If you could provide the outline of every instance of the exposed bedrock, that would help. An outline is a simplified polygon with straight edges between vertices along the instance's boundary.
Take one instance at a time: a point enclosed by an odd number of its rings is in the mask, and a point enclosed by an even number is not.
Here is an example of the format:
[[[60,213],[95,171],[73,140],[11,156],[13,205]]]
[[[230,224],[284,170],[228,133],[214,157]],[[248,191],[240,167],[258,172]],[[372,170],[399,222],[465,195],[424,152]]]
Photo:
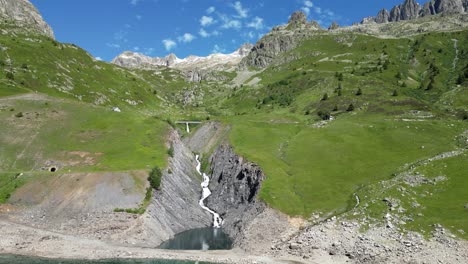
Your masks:
[[[150,237],[155,243],[164,241],[172,237],[176,234],[191,229],[211,226],[212,216],[199,206],[198,202],[200,198],[201,189],[200,184],[201,180],[195,169],[196,165],[192,151],[187,148],[182,142],[177,132],[173,131],[170,135],[170,141],[174,148],[174,157],[170,158],[168,169],[164,171],[162,179],[160,191],[156,191],[143,219],[145,228],[145,237]]]
[[[208,197],[206,203],[208,207],[219,213],[224,220],[223,228],[234,240],[237,246],[242,244],[243,233],[243,229],[257,217],[261,213],[266,209],[266,205],[257,198],[262,182],[265,176],[259,166],[253,163],[247,161],[238,155],[233,151],[232,147],[226,144],[221,144],[214,152],[211,157],[211,177],[210,188],[212,191],[212,196]]]

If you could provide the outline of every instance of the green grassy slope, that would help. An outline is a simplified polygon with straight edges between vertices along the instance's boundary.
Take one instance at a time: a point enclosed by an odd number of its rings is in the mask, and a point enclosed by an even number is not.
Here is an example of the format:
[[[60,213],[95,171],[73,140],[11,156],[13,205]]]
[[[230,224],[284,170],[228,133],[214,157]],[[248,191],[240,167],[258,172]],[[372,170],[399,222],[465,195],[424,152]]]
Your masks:
[[[457,136],[468,129],[466,120],[468,82],[459,80],[462,75],[468,75],[468,40],[465,32],[434,33],[401,39],[382,39],[356,34],[320,34],[280,57],[275,64],[256,76],[262,80],[260,86],[241,88],[224,101],[224,109],[231,109],[234,117],[222,119],[233,127],[230,139],[236,150],[250,160],[257,162],[265,171],[267,178],[261,190],[261,198],[269,204],[291,215],[301,215],[308,218],[314,211],[325,214],[342,212],[353,207],[355,203],[354,193],[358,193],[361,188],[393,177],[406,164],[459,148]],[[415,222],[415,224],[453,223],[454,228],[467,228],[462,224],[448,220],[454,215],[434,213],[425,223]],[[314,126],[320,119],[319,112],[331,114],[335,119],[320,127]],[[460,182],[460,176],[454,171],[449,170],[445,175],[456,182]],[[457,184],[448,185],[445,190],[446,194],[459,190]],[[433,202],[423,199],[420,203],[429,208]],[[462,162],[457,169],[468,169],[468,164]],[[351,103],[356,108],[352,111],[346,111]],[[458,213],[465,213],[458,203]],[[323,100],[325,92],[328,98]]]
[[[30,180],[49,161],[54,161],[67,171],[115,171],[148,169],[155,165],[164,166],[167,152],[163,144],[167,128],[162,119],[216,119],[232,126],[229,140],[238,153],[261,166],[267,175],[259,196],[271,206],[291,215],[307,217],[316,212],[324,214],[340,213],[354,206],[354,193],[365,195],[367,189],[396,176],[405,165],[462,147],[457,136],[468,130],[468,44],[467,31],[446,33],[432,33],[397,39],[385,39],[353,33],[318,33],[295,49],[280,55],[273,65],[249,79],[259,78],[259,85],[233,85],[229,82],[235,75],[226,73],[227,80],[216,82],[187,83],[177,71],[168,69],[149,70],[130,70],[94,60],[84,51],[72,45],[58,43],[44,37],[0,35],[0,72],[0,120],[7,125],[0,127],[0,183],[10,182],[0,192],[0,203],[23,181],[15,178],[18,173],[26,171]],[[463,171],[467,169],[466,160],[463,156],[421,167],[421,173],[431,177],[442,174],[448,179],[434,196],[419,199],[421,213],[430,216],[407,224],[408,228],[418,230],[435,223],[453,226],[452,230],[467,229],[463,222],[449,220],[464,215],[458,204],[465,198],[460,192],[463,180]],[[375,208],[369,208],[369,213],[379,219],[387,207],[377,203]],[[27,100],[10,97],[27,93],[38,100]],[[455,201],[457,206],[440,209],[441,202]],[[110,106],[120,106],[122,113],[111,112]],[[414,192],[434,191],[424,186]],[[329,116],[334,120],[321,123],[321,119]],[[389,195],[398,195],[390,189]]]

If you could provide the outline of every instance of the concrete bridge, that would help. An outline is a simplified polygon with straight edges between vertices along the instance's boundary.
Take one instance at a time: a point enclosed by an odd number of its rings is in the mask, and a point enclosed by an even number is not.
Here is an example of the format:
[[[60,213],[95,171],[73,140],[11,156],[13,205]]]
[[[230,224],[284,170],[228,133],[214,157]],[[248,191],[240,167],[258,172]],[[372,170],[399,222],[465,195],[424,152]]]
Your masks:
[[[190,133],[190,129],[189,125],[192,124],[200,124],[203,122],[199,121],[177,121],[174,123],[179,124],[186,124],[186,129],[187,133]]]

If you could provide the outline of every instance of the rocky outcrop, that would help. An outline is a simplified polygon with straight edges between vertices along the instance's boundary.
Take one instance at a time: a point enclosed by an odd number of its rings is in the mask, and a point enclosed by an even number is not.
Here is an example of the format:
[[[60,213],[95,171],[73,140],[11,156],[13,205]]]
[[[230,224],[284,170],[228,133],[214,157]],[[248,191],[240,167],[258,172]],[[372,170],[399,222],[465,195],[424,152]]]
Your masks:
[[[390,20],[390,14],[386,9],[382,9],[377,15],[375,18],[375,22],[378,23],[388,23]]]
[[[432,0],[432,1],[425,3],[420,13],[421,17],[422,16],[441,14],[446,14],[461,13],[466,12],[464,5],[462,0]]]
[[[266,206],[263,202],[259,201],[257,196],[265,176],[259,166],[253,163],[247,161],[235,153],[230,145],[222,144],[215,151],[211,157],[211,176],[210,187],[212,194],[206,201],[206,205],[221,215],[224,220],[223,227],[228,234],[233,238],[236,244],[240,243],[244,227],[265,210]]]
[[[329,30],[334,30],[340,28],[340,26],[334,21],[330,26],[328,29]]]
[[[307,17],[304,13],[300,11],[295,11],[291,16],[288,22],[288,26],[293,27],[300,27],[307,24]]]
[[[405,0],[405,2],[392,8],[390,12],[385,9],[383,9],[378,13],[376,17],[365,18],[361,23],[365,24],[374,22],[377,23],[384,23],[416,19],[420,17],[442,14],[449,14],[462,13],[467,12],[468,8],[468,0],[432,0],[426,3],[422,6],[414,0]]]
[[[1,18],[14,23],[22,29],[26,31],[42,34],[47,36],[54,39],[54,34],[51,28],[44,20],[38,11],[34,6],[29,0],[0,0],[0,18]]]
[[[306,16],[303,12],[298,11],[292,14],[288,24],[276,27],[269,33],[256,43],[249,55],[243,59],[240,64],[240,68],[243,69],[250,67],[264,68],[270,65],[277,57],[280,54],[291,50],[298,46],[303,39],[306,39],[322,28],[314,21],[307,23]]]
[[[395,12],[394,16],[392,16],[393,10],[390,12],[390,16],[389,20],[391,21],[408,20],[416,19],[418,16],[420,9],[420,5],[414,0],[405,0],[405,2],[394,9],[399,10],[399,13]]]

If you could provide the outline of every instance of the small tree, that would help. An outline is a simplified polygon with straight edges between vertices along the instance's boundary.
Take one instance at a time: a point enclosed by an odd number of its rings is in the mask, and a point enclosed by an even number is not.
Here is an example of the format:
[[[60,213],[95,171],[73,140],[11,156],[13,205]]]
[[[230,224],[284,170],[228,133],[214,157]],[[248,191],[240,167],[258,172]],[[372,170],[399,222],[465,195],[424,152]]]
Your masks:
[[[335,105],[332,111],[336,112],[337,110],[338,112],[338,107],[339,106]]]
[[[325,101],[329,99],[327,98],[329,98],[327,93],[325,93],[322,98],[321,101]]]
[[[172,144],[171,144],[167,152],[170,157],[174,157],[174,148]]]
[[[352,103],[348,106],[347,111],[349,112],[354,111],[355,108],[353,104]]]
[[[337,95],[340,96],[342,95],[342,91],[343,90],[339,89]]]
[[[162,173],[160,169],[157,166],[153,168],[149,174],[148,179],[149,183],[150,181],[150,186],[154,189],[158,189],[160,188]]]
[[[11,72],[7,72],[6,74],[6,78],[10,80],[14,80],[14,74]]]
[[[394,90],[392,94],[392,96],[396,97],[397,95],[398,97],[398,91],[396,90]]]
[[[458,76],[457,81],[456,83],[458,84],[462,84],[465,80],[465,75],[462,73]]]
[[[363,89],[359,88],[356,93],[357,97],[358,96],[362,95],[362,90]]]
[[[327,111],[323,111],[321,110],[317,112],[317,115],[323,120],[329,120],[330,118],[330,113]]]
[[[343,81],[344,79],[343,73],[339,73],[338,76],[338,81]]]

